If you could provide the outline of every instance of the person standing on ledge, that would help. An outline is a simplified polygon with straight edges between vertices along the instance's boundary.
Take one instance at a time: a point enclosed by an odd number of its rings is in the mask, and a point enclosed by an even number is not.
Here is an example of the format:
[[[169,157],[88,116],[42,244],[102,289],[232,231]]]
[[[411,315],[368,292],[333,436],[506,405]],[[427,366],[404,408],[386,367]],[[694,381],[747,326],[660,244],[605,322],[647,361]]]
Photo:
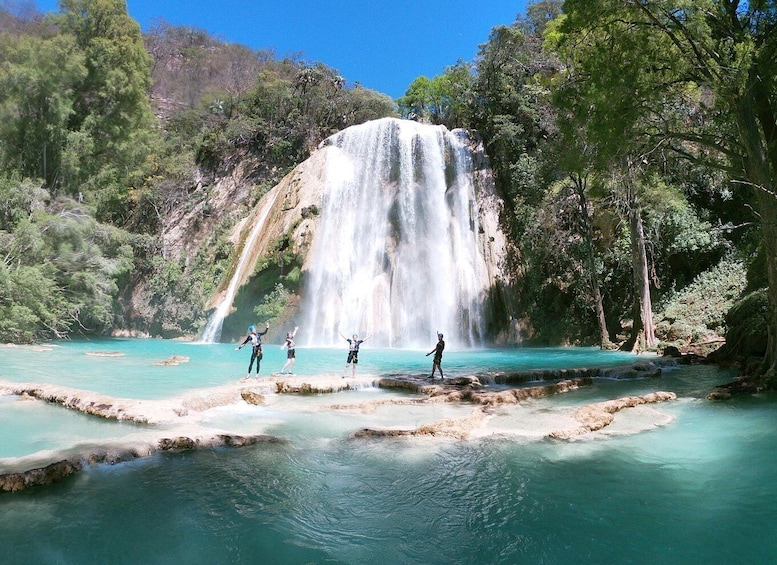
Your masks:
[[[256,361],[256,376],[259,377],[260,363],[263,356],[261,338],[261,336],[265,335],[269,329],[269,322],[266,322],[266,328],[264,332],[259,332],[255,326],[249,326],[249,332],[246,338],[236,350],[240,349],[249,342],[251,342],[252,348],[252,352],[247,375],[244,379],[249,379],[254,361]]]
[[[433,350],[425,355],[428,356],[434,353],[432,372],[429,379],[434,379],[435,371],[437,369],[439,369],[441,379],[444,379],[443,371],[441,365],[443,351],[445,347],[445,343],[443,339],[443,334],[438,332],[438,342]]]
[[[280,374],[285,374],[287,366],[289,369],[289,374],[293,374],[292,371],[295,361],[295,345],[294,338],[298,330],[298,326],[295,326],[293,332],[288,332],[286,337],[285,342],[280,349],[287,348],[287,360],[282,369]]]
[[[363,339],[359,339],[357,334],[354,334],[351,339],[347,338],[341,333],[340,334],[349,344],[349,351],[346,364],[342,378],[345,378],[349,365],[352,365],[352,377],[355,377],[356,367],[358,363],[358,358],[359,346],[371,336],[369,335]]]

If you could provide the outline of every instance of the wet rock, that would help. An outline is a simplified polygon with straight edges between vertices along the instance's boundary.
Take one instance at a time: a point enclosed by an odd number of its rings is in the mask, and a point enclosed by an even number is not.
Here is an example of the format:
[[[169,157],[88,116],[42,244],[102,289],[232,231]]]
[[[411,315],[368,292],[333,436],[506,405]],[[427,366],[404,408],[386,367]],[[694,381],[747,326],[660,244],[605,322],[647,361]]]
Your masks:
[[[486,417],[483,407],[477,407],[467,416],[454,419],[448,418],[435,421],[422,425],[415,429],[397,429],[393,428],[381,429],[364,428],[353,435],[357,438],[387,438],[423,436],[444,437],[464,440],[468,438],[472,430],[480,426]]]
[[[256,435],[248,436],[222,434],[203,438],[194,438],[183,436],[159,439],[155,445],[147,444],[130,447],[119,447],[86,451],[75,456],[43,467],[21,472],[9,473],[0,475],[0,492],[16,492],[36,486],[48,485],[62,480],[88,466],[100,464],[113,465],[149,456],[158,451],[180,451],[222,446],[231,447],[242,447],[262,443],[284,443],[285,440],[269,435]]]
[[[549,369],[545,370],[541,369],[521,371],[506,373],[497,373],[489,378],[496,384],[509,384],[513,385],[529,383],[533,382],[571,380],[585,378],[592,378],[601,376],[599,368],[574,368],[570,369]]]
[[[652,378],[661,376],[662,372],[662,368],[656,361],[647,361],[634,364],[630,366],[603,369],[601,373],[602,377],[613,379],[629,379]],[[662,363],[676,364],[674,359],[670,358],[666,358]]]
[[[433,386],[432,382],[425,377],[412,377],[404,375],[392,375],[381,378],[378,383],[378,388],[405,390],[417,393],[425,393]]]
[[[232,447],[243,447],[257,444],[258,443],[286,443],[286,440],[274,436],[264,435],[240,436],[242,435],[220,435],[216,437],[220,445]]]
[[[477,376],[465,376],[441,379],[439,378],[431,379],[427,376],[397,375],[390,375],[380,379],[376,385],[380,388],[406,390],[417,393],[426,394],[439,394],[439,391],[442,387],[445,391],[451,387],[466,387],[479,388],[483,386]]]
[[[406,390],[417,393],[429,395],[427,400],[418,400],[414,402],[466,402],[483,406],[491,406],[503,404],[516,404],[532,398],[538,398],[567,392],[592,384],[593,380],[589,377],[562,380],[552,384],[530,387],[521,387],[505,390],[494,390],[484,387],[477,377],[465,377],[432,381],[425,378],[393,376],[380,379],[377,386],[384,388]]]
[[[397,437],[404,437],[417,435],[417,430],[389,429],[378,429],[364,428],[354,433],[354,437],[359,438],[374,438]]]
[[[163,438],[158,441],[158,447],[160,450],[167,451],[189,450],[197,448],[199,443],[197,440],[184,436],[180,436],[175,438]]]
[[[673,357],[677,358],[682,356],[682,354],[678,348],[674,346],[667,346],[664,350],[662,354],[663,357]]]
[[[285,378],[277,380],[275,384],[276,393],[281,394],[294,394],[309,395],[330,394],[354,389],[356,381],[350,378],[345,379],[328,375],[322,379],[301,380],[293,377],[289,379]],[[358,383],[364,383],[364,379],[358,379]]]
[[[190,360],[189,357],[177,355],[174,355],[167,359],[155,362],[154,365],[163,366],[177,366]]]
[[[72,462],[67,460],[63,460],[49,465],[45,467],[33,469],[25,472],[5,474],[0,476],[0,491],[9,492],[17,492],[32,487],[52,484],[81,470],[82,466],[80,462]]]
[[[727,400],[735,396],[751,394],[755,394],[764,389],[754,379],[746,378],[740,378],[734,381],[717,387],[707,395],[707,400]]]
[[[249,404],[260,406],[266,404],[266,400],[265,396],[253,391],[249,390],[241,391],[241,396],[244,401]]]
[[[445,378],[444,380],[440,380],[440,384],[443,384],[447,386],[457,386],[482,387],[483,385],[477,377],[471,376],[461,376],[463,377]]]
[[[98,450],[89,452],[81,455],[80,461],[87,465],[107,464],[113,465],[134,460],[140,458],[148,456],[156,450],[152,446],[147,446],[143,448],[139,447],[113,448],[105,450]]]
[[[568,392],[577,389],[582,386],[588,386],[592,384],[592,379],[586,378],[563,380],[553,384],[540,386],[518,388],[500,391],[478,390],[473,390],[457,392],[451,392],[448,396],[448,400],[466,401],[485,406],[494,406],[506,404],[517,404],[533,398],[540,398]]]

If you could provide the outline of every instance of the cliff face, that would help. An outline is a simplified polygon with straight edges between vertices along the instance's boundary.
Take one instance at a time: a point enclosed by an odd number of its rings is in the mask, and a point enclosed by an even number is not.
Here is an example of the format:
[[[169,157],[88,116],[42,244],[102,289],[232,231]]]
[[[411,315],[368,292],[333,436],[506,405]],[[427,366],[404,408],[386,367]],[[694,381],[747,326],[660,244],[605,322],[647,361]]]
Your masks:
[[[160,303],[158,282],[139,277],[129,296],[124,335],[150,335],[166,337],[197,337],[221,303],[233,306],[224,311],[221,341],[234,341],[244,335],[246,324],[258,322],[253,310],[282,281],[288,291],[294,286],[284,312],[273,316],[274,324],[268,339],[275,339],[292,321],[314,325],[305,318],[306,291],[313,299],[307,301],[309,311],[329,291],[311,290],[311,274],[330,268],[339,278],[360,278],[359,288],[368,288],[365,300],[380,303],[369,319],[392,318],[404,336],[407,328],[423,325],[426,332],[437,329],[437,322],[406,322],[407,314],[384,313],[400,296],[418,292],[407,309],[413,316],[416,303],[434,313],[440,310],[439,296],[448,296],[454,307],[443,324],[454,339],[459,332],[467,343],[511,341],[505,291],[511,284],[503,275],[509,243],[499,225],[502,208],[482,146],[465,147],[468,143],[465,132],[449,132],[443,128],[390,120],[381,124],[402,140],[410,127],[416,140],[409,144],[415,159],[432,150],[423,138],[429,134],[446,139],[441,143],[443,163],[431,167],[444,168],[440,199],[430,207],[419,194],[429,189],[428,172],[420,171],[425,157],[407,167],[392,164],[398,148],[388,149],[388,178],[375,181],[372,189],[380,207],[387,198],[393,201],[384,215],[369,216],[369,211],[355,210],[352,203],[334,207],[334,213],[344,212],[343,218],[328,224],[325,249],[311,253],[320,230],[323,211],[328,204],[332,215],[333,176],[338,176],[344,149],[328,139],[305,161],[292,170],[257,201],[255,195],[273,174],[250,156],[234,156],[218,175],[206,177],[196,172],[189,198],[166,218],[161,251],[167,265],[181,265],[181,278],[163,283],[178,289],[197,276],[196,262],[214,254],[213,248],[220,239],[222,257],[229,253],[232,263],[212,295],[198,295],[196,291],[172,293]],[[356,216],[369,226],[387,225],[386,237],[376,239],[366,259],[356,259],[356,265],[375,261],[385,269],[368,276],[366,281],[353,273],[354,263],[344,266],[338,255],[361,237],[347,234],[346,223]],[[407,209],[420,215],[411,221],[422,226],[430,221],[422,216],[432,211],[439,223],[426,234],[408,236],[408,228],[395,225],[403,199],[401,192],[406,189],[416,201]],[[428,258],[407,267],[398,249],[403,237],[405,247],[415,248],[440,240],[458,222],[459,235],[449,242],[423,251]],[[282,278],[290,269],[276,264],[291,255],[301,271],[299,285],[287,285]],[[452,172],[452,159],[466,148],[467,172],[463,181]],[[462,243],[477,248],[474,261],[471,250],[460,256],[455,250],[442,268],[438,259],[451,248],[461,248]],[[357,331],[380,334],[381,329],[341,320],[345,332]],[[411,177],[410,188],[401,189],[397,174]],[[379,150],[389,147],[397,141],[382,139],[374,143]],[[410,271],[409,282],[393,287],[402,275],[401,270]],[[352,165],[370,172],[377,164],[363,163]],[[468,331],[452,327],[456,319],[470,326]],[[329,309],[349,312],[349,307],[339,308],[336,297]],[[462,281],[478,281],[462,294]],[[469,187],[463,196],[455,196],[462,182]],[[346,289],[346,301],[351,299],[354,289]],[[356,195],[357,204],[368,197]],[[369,182],[356,180],[357,188]],[[232,251],[225,251],[225,237]],[[354,233],[363,234],[365,224]],[[419,304],[429,296],[430,304]],[[221,230],[232,225],[228,234]],[[397,173],[404,167],[410,172]]]
[[[305,258],[315,234],[324,186],[328,149],[324,147],[316,152],[287,175],[259,201],[251,213],[236,224],[229,239],[242,253],[248,235],[257,222],[262,221],[262,228],[243,257],[244,261],[252,267],[270,251],[272,245],[283,236],[288,236],[291,243],[291,252]],[[214,308],[223,301],[230,279],[225,279],[206,305],[208,309]],[[254,273],[253,268],[247,268],[237,273],[237,286],[242,287]],[[233,273],[238,269],[235,265]]]
[[[352,216],[363,216],[369,212],[352,208],[353,200],[343,200],[344,216],[335,222],[335,235],[320,235],[322,212],[329,206],[327,214],[332,214],[332,175],[340,173],[343,150],[330,140],[324,143],[314,154],[285,177],[259,201],[250,214],[236,224],[230,238],[240,259],[208,302],[207,309],[217,308],[225,299],[230,301],[230,281],[241,289],[234,300],[235,310],[225,319],[223,341],[234,339],[243,333],[246,321],[252,318],[251,308],[272,288],[257,288],[254,283],[262,276],[256,269],[281,240],[302,263],[302,297],[294,297],[281,320],[301,319],[310,320],[309,312],[296,312],[299,307],[311,309],[327,299],[320,287],[313,288],[311,275],[324,269],[348,271],[336,276],[359,278],[359,273],[352,273],[353,266],[335,267],[343,263],[339,253],[361,238],[349,234],[346,224]],[[504,290],[509,283],[502,275],[508,243],[500,227],[501,201],[497,196],[487,160],[482,151],[476,148],[472,153],[471,180],[474,190],[469,205],[452,214],[463,214],[470,218],[464,231],[471,234],[479,260],[474,268],[471,259],[457,261],[455,250],[451,266],[441,268],[438,261],[440,249],[432,249],[430,256],[436,264],[425,262],[410,266],[413,285],[417,279],[420,297],[459,292],[460,280],[478,278],[479,290],[467,293],[468,299],[483,304],[487,314],[484,320],[470,320],[472,309],[459,316],[462,304],[457,304],[448,319],[459,317],[469,324],[477,324],[478,340],[505,341],[505,310]],[[392,330],[366,326],[376,317],[397,318],[396,313],[385,313],[393,301],[398,301],[397,292],[408,293],[407,286],[392,289],[391,285],[400,277],[397,273],[397,234],[404,234],[409,228],[388,227],[384,244],[379,240],[356,264],[375,261],[389,266],[387,271],[369,278],[359,288],[367,287],[366,301],[380,302],[378,310],[359,331],[385,337]],[[393,165],[388,181],[374,181],[374,191],[395,194],[397,182]],[[372,223],[394,224],[397,205],[392,205],[387,216],[378,216]],[[456,189],[450,182],[450,171],[446,171],[448,188],[443,187],[442,202],[450,202]],[[426,182],[420,181],[417,169],[410,192],[427,190]],[[323,254],[319,244],[316,258],[312,252],[317,235],[327,241]],[[450,328],[451,333],[471,343],[471,333]],[[433,231],[424,241],[441,239],[446,234]],[[398,129],[408,127],[394,119],[389,125]],[[409,245],[416,248],[424,243],[417,236]],[[443,232],[447,223],[462,221],[452,218],[443,220]],[[417,302],[409,306],[409,310],[425,307]],[[425,223],[427,219],[420,215],[414,222]],[[309,333],[312,326],[321,325],[320,320],[309,323]],[[348,288],[346,300],[353,296],[353,290]],[[402,325],[403,333],[414,323]],[[433,213],[444,216],[446,212],[438,209]],[[370,171],[374,164],[361,164]],[[450,243],[455,247],[462,243],[457,240]],[[304,298],[305,291],[316,296]],[[410,207],[418,211],[422,203]],[[416,124],[412,127],[437,128]],[[362,197],[357,196],[354,202],[361,203]],[[250,233],[258,227],[258,234]],[[428,278],[432,285],[423,283]],[[432,301],[432,312],[437,309]],[[465,137],[464,132],[454,135]]]
[[[147,256],[140,261],[147,265],[143,271],[135,273],[121,297],[124,314],[120,329],[114,330],[114,335],[125,336],[195,337],[206,320],[206,313],[203,306],[211,296],[205,296],[194,284],[190,292],[174,292],[171,287],[179,287],[199,277],[196,265],[201,257],[220,253],[214,249],[224,226],[233,226],[253,210],[258,198],[259,187],[274,184],[280,175],[249,154],[236,153],[220,166],[219,171],[192,170],[189,182],[176,188],[180,195],[170,211],[162,216],[163,223],[159,240],[159,247],[147,250]],[[174,267],[178,279],[172,279],[158,268],[150,272],[146,269],[150,263],[159,262],[160,257],[165,265]]]

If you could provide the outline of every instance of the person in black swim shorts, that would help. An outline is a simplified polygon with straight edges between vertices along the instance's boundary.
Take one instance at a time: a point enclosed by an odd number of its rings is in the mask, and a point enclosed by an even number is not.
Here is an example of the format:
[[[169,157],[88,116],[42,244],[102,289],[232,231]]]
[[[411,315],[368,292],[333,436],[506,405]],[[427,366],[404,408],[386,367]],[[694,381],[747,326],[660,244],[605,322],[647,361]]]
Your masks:
[[[280,348],[287,348],[287,360],[280,373],[284,375],[288,366],[289,374],[292,374],[292,370],[295,362],[296,355],[294,338],[298,330],[298,326],[295,326],[293,332],[288,332],[284,344]]]
[[[356,367],[358,360],[359,346],[370,337],[369,335],[363,339],[359,339],[357,334],[353,334],[352,338],[346,338],[341,332],[340,334],[349,344],[349,350],[346,365],[344,371],[343,378],[345,378],[349,365],[352,367],[352,377],[355,377]]]

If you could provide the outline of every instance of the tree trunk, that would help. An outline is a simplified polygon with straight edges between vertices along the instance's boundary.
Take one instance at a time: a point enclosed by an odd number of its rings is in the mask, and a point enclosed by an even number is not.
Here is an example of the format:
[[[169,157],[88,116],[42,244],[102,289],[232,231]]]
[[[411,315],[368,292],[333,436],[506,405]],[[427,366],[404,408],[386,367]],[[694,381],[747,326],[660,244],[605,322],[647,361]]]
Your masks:
[[[600,336],[600,347],[603,348],[611,344],[609,333],[607,329],[606,318],[603,304],[603,300],[598,281],[598,277],[595,272],[595,270],[592,270],[592,282],[591,282],[594,295],[594,303]],[[595,265],[589,265],[589,269],[595,269]]]
[[[600,335],[600,347],[608,346],[611,342],[607,328],[602,296],[597,273],[590,216],[585,192],[587,181],[582,175],[570,175],[579,202],[580,210],[581,231],[585,242],[586,252],[586,262],[588,270],[597,322]]]
[[[652,313],[652,304],[650,295],[648,265],[643,226],[640,207],[636,205],[630,205],[628,212],[632,258],[632,268],[634,288],[633,319],[632,335],[621,349],[635,351],[641,351],[656,346],[655,330]]]
[[[763,362],[759,370],[759,375],[770,388],[777,388],[777,199],[773,193],[769,193],[761,188],[758,192],[758,200],[763,236],[763,243],[765,252],[768,281],[767,346]]]
[[[745,166],[746,175],[755,187],[762,232],[762,238],[765,254],[768,285],[767,341],[767,349],[757,377],[771,388],[777,388],[777,195],[774,190],[777,183],[777,140],[775,134],[777,127],[768,92],[755,72],[749,94],[740,99],[738,118],[739,135],[742,140],[746,155]]]

